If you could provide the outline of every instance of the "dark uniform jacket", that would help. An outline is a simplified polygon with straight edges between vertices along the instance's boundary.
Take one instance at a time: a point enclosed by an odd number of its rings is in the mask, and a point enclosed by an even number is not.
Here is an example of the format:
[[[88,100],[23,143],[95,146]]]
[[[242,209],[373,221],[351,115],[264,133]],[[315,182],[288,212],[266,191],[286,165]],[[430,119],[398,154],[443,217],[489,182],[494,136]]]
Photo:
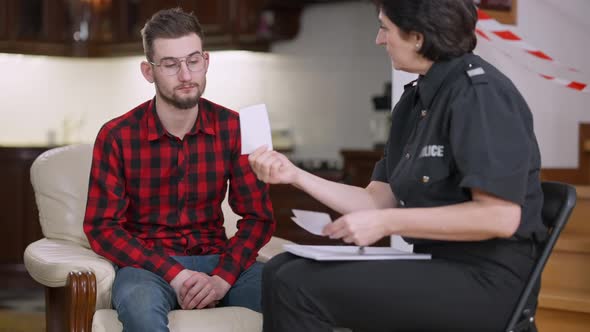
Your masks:
[[[540,167],[540,155],[533,129],[532,115],[524,99],[510,80],[494,67],[476,55],[470,53],[448,61],[436,62],[425,75],[407,85],[401,98],[392,111],[392,126],[383,158],[376,165],[371,179],[389,183],[400,208],[445,206],[472,200],[470,189],[476,188],[490,194],[515,203],[522,207],[522,219],[513,240],[528,239],[542,240],[546,232],[541,219],[542,194],[539,177]],[[431,241],[416,239],[405,239],[414,243],[426,243]]]

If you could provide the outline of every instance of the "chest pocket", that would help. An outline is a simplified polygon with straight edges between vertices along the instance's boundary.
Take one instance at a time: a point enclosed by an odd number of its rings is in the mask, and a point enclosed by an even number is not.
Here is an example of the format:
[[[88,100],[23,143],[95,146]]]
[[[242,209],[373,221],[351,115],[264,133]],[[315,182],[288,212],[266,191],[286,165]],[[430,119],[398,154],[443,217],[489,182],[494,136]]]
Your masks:
[[[432,186],[448,178],[450,173],[450,163],[449,158],[443,155],[436,155],[436,149],[434,149],[434,156],[431,150],[429,156],[427,151],[426,153],[422,150],[421,155],[427,154],[427,156],[419,157],[414,163],[412,173],[415,180],[418,183],[417,186],[423,186],[427,187]],[[428,145],[425,149],[429,148]]]
[[[453,181],[449,157],[423,157],[418,159],[414,162],[412,172],[411,172],[414,184],[409,187],[409,199],[412,200],[417,207],[427,207],[444,205],[449,198]]]

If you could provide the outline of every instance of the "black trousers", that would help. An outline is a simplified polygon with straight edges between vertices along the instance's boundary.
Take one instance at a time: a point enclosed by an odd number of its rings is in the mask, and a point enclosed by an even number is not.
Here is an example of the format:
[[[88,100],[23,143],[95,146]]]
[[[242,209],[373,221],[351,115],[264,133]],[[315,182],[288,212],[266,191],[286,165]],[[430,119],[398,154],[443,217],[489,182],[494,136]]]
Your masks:
[[[503,331],[528,278],[535,258],[535,249],[531,242],[525,241],[492,240],[481,242],[441,243],[415,246],[415,252],[427,252],[432,254],[432,260],[409,260],[334,262],[319,262],[284,253],[275,257],[265,264],[262,279],[263,332],[283,332],[332,331],[334,327],[344,327],[359,331]]]

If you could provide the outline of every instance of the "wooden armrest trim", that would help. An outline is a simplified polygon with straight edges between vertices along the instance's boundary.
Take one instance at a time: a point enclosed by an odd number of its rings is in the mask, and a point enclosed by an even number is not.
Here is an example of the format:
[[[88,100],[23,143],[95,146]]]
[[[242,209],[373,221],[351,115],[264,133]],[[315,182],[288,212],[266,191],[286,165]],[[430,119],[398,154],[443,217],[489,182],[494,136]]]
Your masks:
[[[65,286],[67,297],[66,310],[68,314],[68,331],[73,332],[91,332],[92,319],[95,311],[97,291],[96,278],[93,272],[89,271],[75,271],[69,272]]]

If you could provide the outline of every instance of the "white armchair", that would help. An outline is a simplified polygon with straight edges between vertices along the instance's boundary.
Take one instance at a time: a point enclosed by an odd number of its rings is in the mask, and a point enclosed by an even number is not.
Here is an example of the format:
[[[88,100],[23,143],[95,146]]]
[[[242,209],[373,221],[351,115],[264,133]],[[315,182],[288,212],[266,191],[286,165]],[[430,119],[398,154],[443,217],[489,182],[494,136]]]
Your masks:
[[[92,144],[82,144],[56,148],[45,152],[36,159],[31,168],[31,180],[35,193],[44,238],[29,245],[24,252],[25,265],[30,275],[37,281],[46,286],[46,315],[47,331],[122,331],[122,326],[118,320],[116,312],[111,308],[111,288],[115,274],[112,263],[92,251],[82,229],[82,224],[85,211],[89,174],[92,155]],[[171,331],[261,331],[262,321],[260,314],[249,309],[238,307],[225,307],[201,310],[176,310],[169,313],[169,326]],[[269,243],[260,251],[258,261],[265,261],[282,250],[282,244],[290,242],[279,238],[273,237]],[[238,216],[233,213],[225,200],[223,207],[226,230],[229,236],[235,233]]]

